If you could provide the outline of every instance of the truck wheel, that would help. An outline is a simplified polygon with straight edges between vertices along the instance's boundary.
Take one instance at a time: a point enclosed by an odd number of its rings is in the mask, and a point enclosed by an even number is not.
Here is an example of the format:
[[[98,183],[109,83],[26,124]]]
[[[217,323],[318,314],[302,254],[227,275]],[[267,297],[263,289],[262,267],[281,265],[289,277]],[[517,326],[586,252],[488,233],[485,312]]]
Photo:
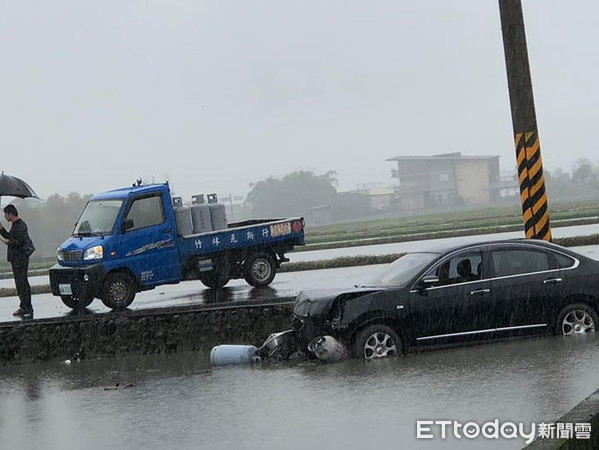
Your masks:
[[[128,307],[134,299],[136,292],[134,282],[130,276],[126,274],[117,272],[109,274],[106,279],[103,288],[103,293],[101,300],[106,306],[112,309],[123,309]]]
[[[247,283],[254,287],[267,286],[272,282],[276,274],[276,267],[275,262],[272,256],[265,252],[258,252],[249,256],[245,262],[244,267],[244,277]]]
[[[200,272],[199,277],[200,281],[207,287],[213,289],[218,289],[224,287],[228,282],[230,278],[228,270],[225,270],[216,268],[212,270],[205,272]]]
[[[94,299],[94,296],[88,294],[80,298],[68,295],[64,295],[60,296],[63,303],[68,307],[74,310],[79,311],[84,309],[92,303]]]

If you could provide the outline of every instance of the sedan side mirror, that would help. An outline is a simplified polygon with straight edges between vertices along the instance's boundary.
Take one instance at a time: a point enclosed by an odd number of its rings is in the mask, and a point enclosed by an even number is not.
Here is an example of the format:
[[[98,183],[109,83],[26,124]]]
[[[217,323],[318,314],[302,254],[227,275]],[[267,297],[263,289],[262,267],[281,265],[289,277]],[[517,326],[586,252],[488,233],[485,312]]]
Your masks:
[[[435,275],[428,275],[423,277],[420,281],[419,286],[421,292],[424,292],[426,289],[431,287],[438,283],[439,283],[439,277]]]
[[[421,280],[422,285],[423,285],[427,287],[431,287],[430,286],[439,282],[439,277],[435,275],[428,275],[424,277]]]
[[[128,230],[132,229],[134,227],[134,223],[133,219],[125,219],[122,225],[121,230],[122,234],[123,234]]]

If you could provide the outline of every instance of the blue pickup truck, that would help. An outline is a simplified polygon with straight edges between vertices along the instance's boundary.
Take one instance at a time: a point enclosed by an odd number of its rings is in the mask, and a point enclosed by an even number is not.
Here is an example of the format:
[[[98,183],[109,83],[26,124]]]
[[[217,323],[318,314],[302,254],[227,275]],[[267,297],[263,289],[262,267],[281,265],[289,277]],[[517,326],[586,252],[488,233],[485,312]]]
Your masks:
[[[284,254],[304,242],[304,221],[302,217],[272,220],[252,220],[231,224],[225,229],[197,234],[178,235],[175,210],[168,183],[121,188],[94,195],[86,205],[70,237],[57,250],[58,262],[49,270],[52,293],[61,298],[63,303],[73,309],[84,309],[97,297],[109,308],[122,309],[129,306],[138,292],[166,284],[175,284],[184,280],[198,279],[209,288],[222,288],[230,279],[243,278],[252,286],[265,286],[271,283],[281,262],[289,261]]]

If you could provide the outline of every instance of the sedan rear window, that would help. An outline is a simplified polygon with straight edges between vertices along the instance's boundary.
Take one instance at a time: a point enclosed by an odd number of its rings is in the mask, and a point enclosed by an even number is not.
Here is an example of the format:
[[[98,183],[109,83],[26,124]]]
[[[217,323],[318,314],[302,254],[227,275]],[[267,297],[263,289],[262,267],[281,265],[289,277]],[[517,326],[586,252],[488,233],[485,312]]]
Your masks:
[[[492,260],[495,271],[495,276],[499,277],[506,276],[545,271],[550,269],[549,259],[547,253],[542,251],[523,249],[507,249],[503,250],[492,250]]]
[[[556,259],[559,268],[568,268],[574,266],[574,265],[576,261],[575,259],[560,253],[555,252],[554,255]]]

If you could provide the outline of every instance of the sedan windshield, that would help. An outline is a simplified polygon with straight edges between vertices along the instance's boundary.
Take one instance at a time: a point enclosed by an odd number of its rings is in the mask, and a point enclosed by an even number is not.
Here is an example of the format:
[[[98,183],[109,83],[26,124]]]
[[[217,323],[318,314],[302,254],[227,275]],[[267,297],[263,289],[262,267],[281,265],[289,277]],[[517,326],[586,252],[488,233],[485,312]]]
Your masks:
[[[440,255],[436,253],[408,253],[387,266],[370,280],[368,286],[404,286],[409,282],[432,261]]]
[[[88,202],[79,220],[75,226],[73,236],[80,236],[103,235],[111,233],[118,214],[122,204],[122,200],[98,200]]]

